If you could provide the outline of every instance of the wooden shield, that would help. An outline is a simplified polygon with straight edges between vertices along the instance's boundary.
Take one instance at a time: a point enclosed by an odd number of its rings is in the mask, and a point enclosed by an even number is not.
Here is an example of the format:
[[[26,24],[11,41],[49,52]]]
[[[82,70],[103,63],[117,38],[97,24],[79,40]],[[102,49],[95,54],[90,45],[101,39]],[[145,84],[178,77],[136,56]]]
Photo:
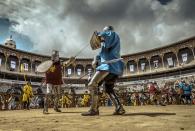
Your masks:
[[[48,61],[45,61],[39,65],[38,64],[37,71],[37,72],[44,73],[52,66],[53,62],[50,60],[46,60]]]
[[[90,42],[90,43],[92,50],[97,50],[95,49],[101,48],[101,40],[100,36],[97,35],[97,31],[95,31],[92,36]]]

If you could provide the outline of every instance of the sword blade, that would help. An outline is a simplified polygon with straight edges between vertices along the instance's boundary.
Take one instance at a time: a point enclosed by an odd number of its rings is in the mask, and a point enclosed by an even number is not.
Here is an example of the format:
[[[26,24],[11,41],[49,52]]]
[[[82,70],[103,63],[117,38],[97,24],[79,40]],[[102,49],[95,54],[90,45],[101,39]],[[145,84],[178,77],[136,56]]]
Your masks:
[[[114,63],[118,61],[123,60],[123,58],[117,58],[119,59],[114,59],[102,62],[100,63],[103,64],[107,64]]]

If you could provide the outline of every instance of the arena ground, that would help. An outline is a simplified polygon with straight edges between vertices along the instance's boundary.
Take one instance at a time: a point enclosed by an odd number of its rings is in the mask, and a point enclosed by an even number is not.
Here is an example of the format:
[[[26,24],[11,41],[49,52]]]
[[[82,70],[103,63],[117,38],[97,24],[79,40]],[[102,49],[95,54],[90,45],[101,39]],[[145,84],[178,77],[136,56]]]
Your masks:
[[[42,110],[38,109],[34,109],[29,111],[20,110],[12,111],[0,111],[0,131],[18,130],[34,131],[38,130],[43,131],[99,131],[157,131],[177,131],[181,130],[190,131],[195,131],[195,106],[187,106],[181,105],[183,106],[168,106],[164,107],[160,106],[143,106],[129,107],[125,107],[126,111],[127,111],[125,115],[121,116],[113,116],[111,115],[113,111],[114,107],[100,107],[100,116],[95,116],[85,117],[80,115],[81,112],[89,110],[86,108],[76,108],[62,109],[62,113],[57,113],[52,110],[54,109],[49,110],[50,114],[46,115],[42,115]]]

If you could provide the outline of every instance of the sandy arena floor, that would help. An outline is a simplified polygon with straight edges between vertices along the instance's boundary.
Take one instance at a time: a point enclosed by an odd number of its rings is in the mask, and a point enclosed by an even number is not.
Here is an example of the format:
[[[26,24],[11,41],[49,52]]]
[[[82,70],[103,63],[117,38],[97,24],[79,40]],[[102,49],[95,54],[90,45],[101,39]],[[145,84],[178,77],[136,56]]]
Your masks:
[[[195,106],[168,106],[164,107],[160,106],[138,106],[136,107],[125,107],[126,111],[127,111],[125,115],[121,116],[113,116],[111,115],[114,109],[113,107],[104,107],[100,108],[100,116],[95,116],[85,117],[80,115],[81,112],[89,110],[86,108],[76,108],[62,109],[63,113],[57,113],[52,110],[54,109],[49,110],[50,114],[46,115],[42,115],[42,110],[38,109],[27,111],[20,110],[14,111],[0,111],[0,131],[20,131],[18,130],[35,131],[37,130],[42,131],[86,131],[145,131],[177,131],[181,130],[190,131],[195,131]]]

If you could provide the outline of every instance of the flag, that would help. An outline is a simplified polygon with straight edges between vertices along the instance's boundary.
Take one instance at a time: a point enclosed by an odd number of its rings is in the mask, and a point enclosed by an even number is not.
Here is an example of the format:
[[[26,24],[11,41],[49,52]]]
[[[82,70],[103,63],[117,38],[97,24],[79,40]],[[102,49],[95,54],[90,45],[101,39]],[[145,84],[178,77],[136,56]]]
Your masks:
[[[156,61],[153,61],[154,65],[154,68],[158,68],[158,60],[154,60]]]
[[[81,69],[77,69],[77,75],[80,76],[81,74]]]
[[[129,68],[130,72],[134,72],[134,65],[130,65]]]
[[[24,64],[21,64],[20,67],[20,71],[23,72],[24,72]]]
[[[71,68],[68,68],[67,72],[68,70],[68,75],[71,75],[72,73],[72,72]]]
[[[187,57],[188,59],[187,53],[183,53],[182,55],[182,59],[183,63],[186,63],[187,61]]]
[[[168,58],[167,57],[167,61],[169,66],[173,66],[174,64],[173,65],[173,61],[172,57]]]
[[[90,67],[88,70],[88,74],[89,76],[92,72],[92,69]]]
[[[10,64],[11,69],[16,69],[16,62],[15,61],[11,61]]]
[[[141,70],[144,71],[145,69],[145,64],[147,63],[141,63]]]
[[[24,71],[28,71],[28,63],[23,63],[24,69]]]

